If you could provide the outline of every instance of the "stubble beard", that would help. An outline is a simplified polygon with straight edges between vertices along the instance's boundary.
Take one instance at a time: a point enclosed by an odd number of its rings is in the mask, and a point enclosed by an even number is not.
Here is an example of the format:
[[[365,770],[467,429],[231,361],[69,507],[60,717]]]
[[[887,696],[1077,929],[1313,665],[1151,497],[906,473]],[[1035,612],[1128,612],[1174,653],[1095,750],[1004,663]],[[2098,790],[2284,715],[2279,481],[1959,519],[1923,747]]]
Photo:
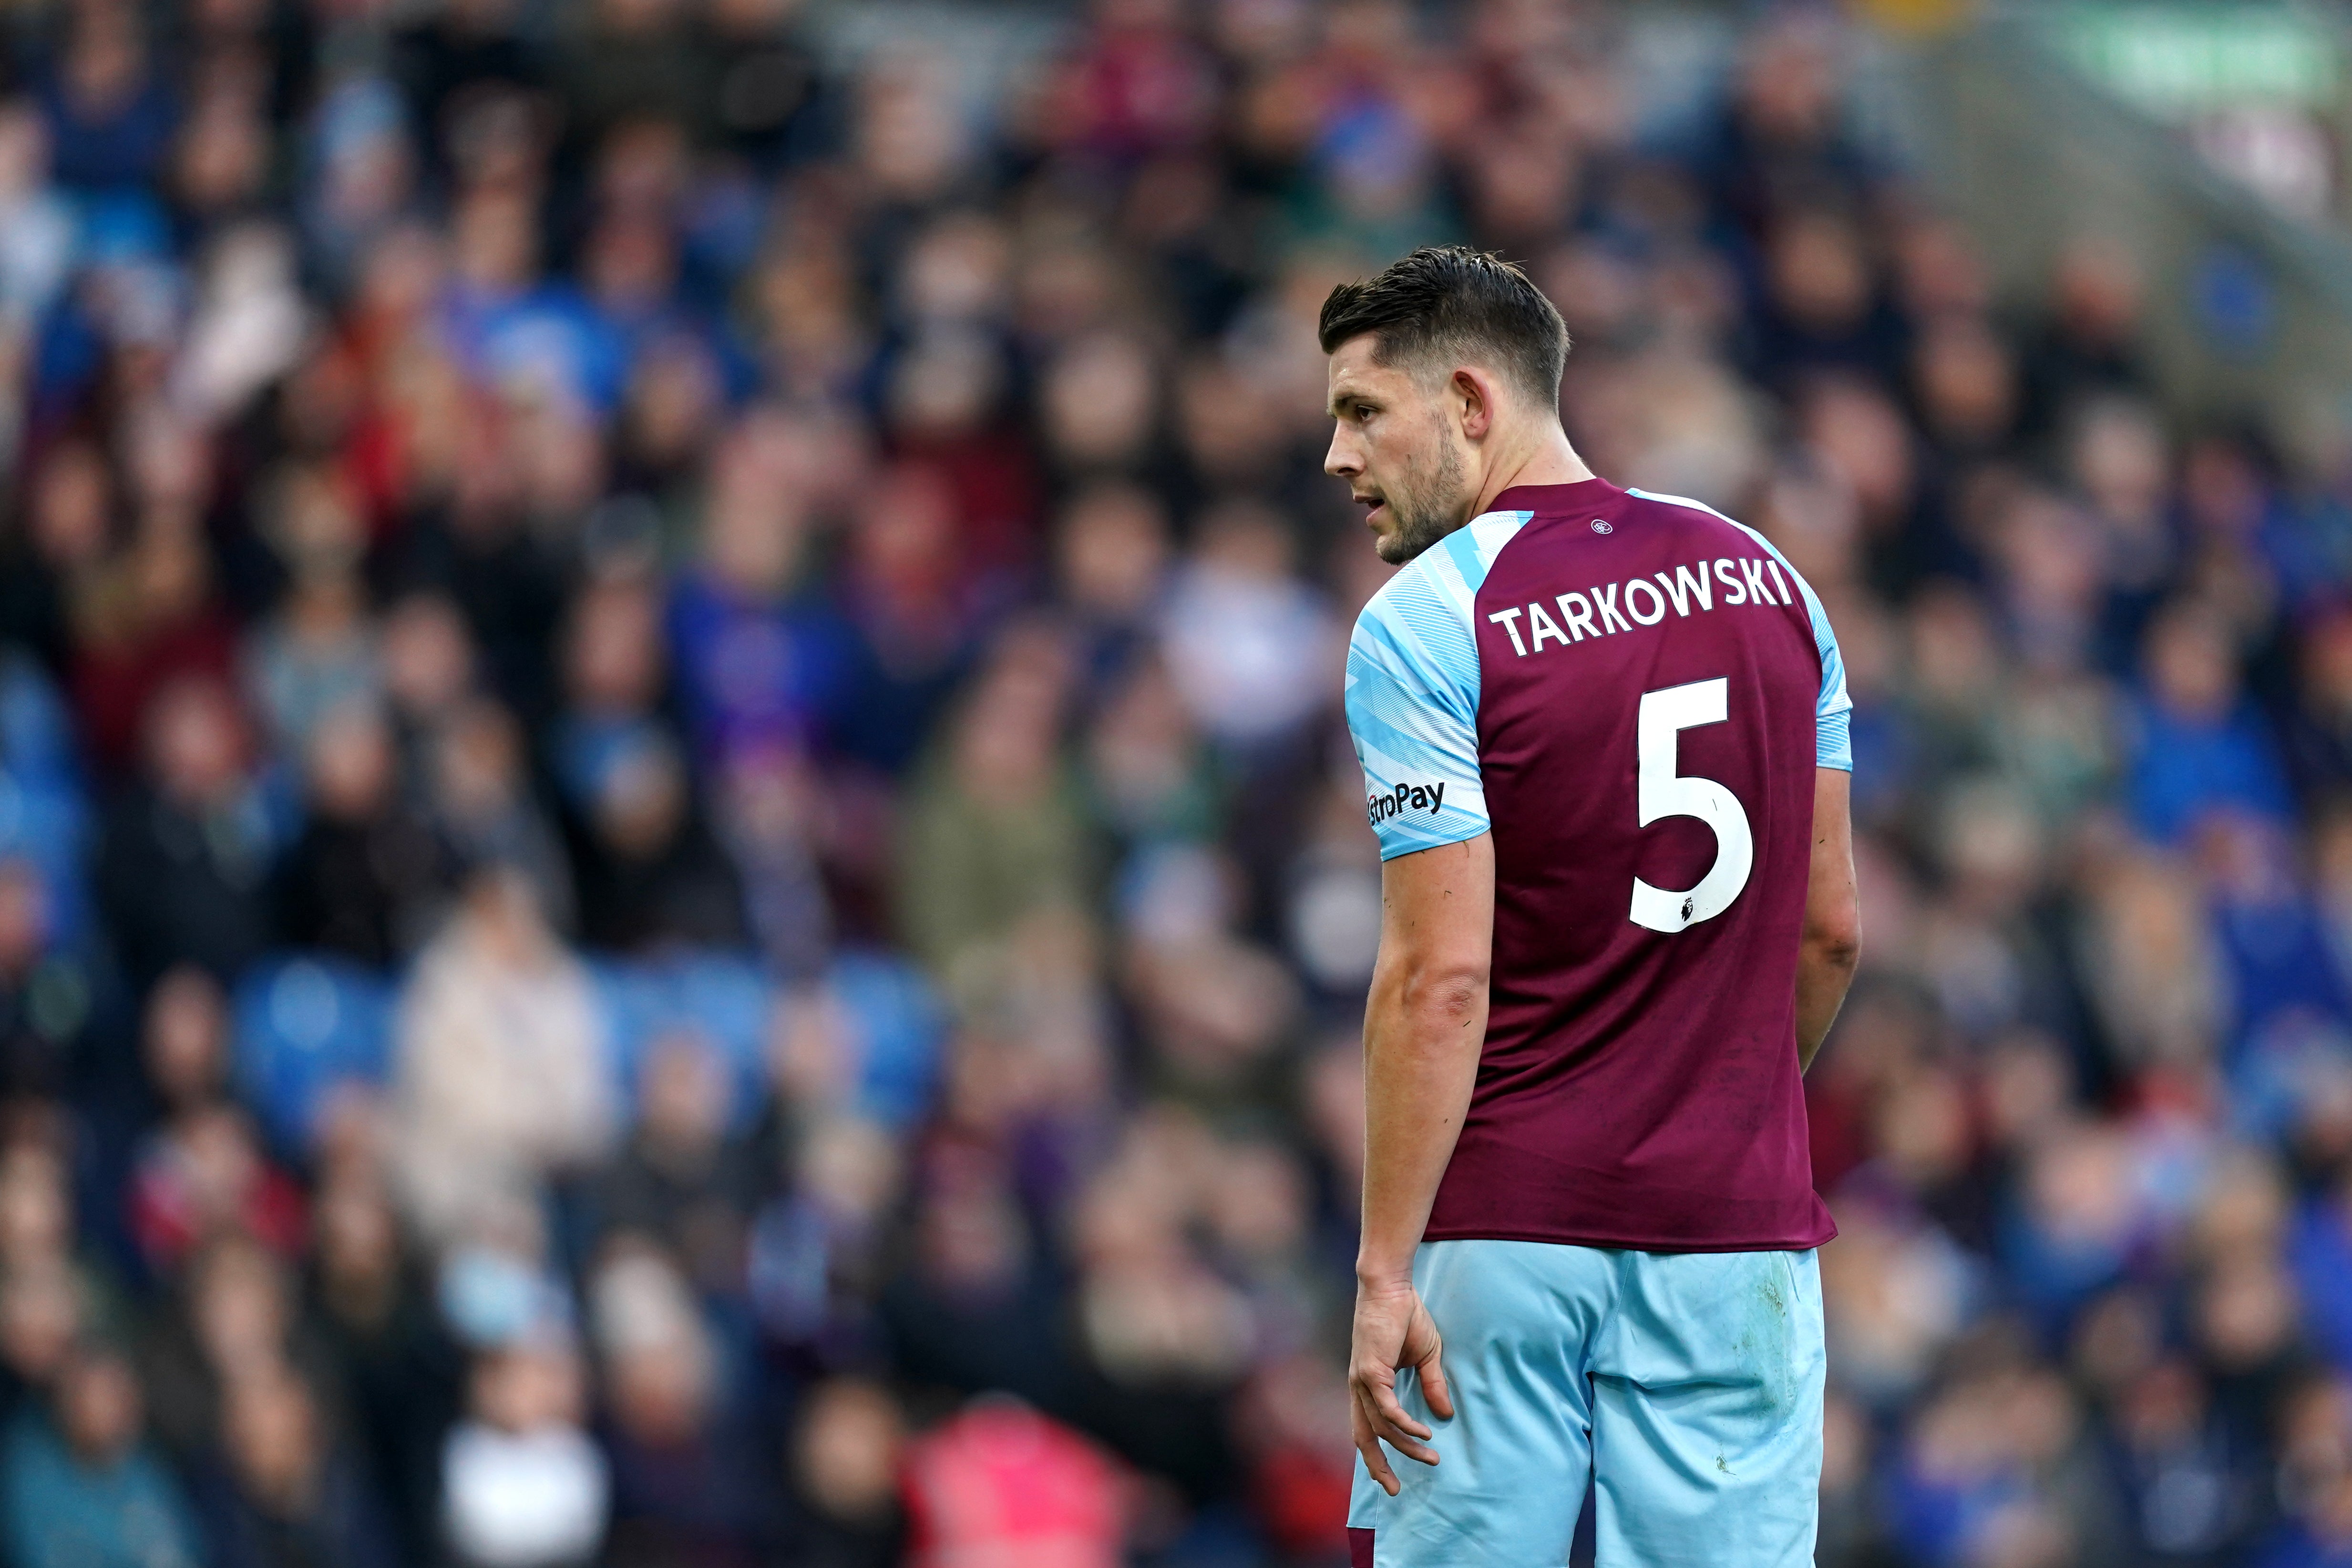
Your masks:
[[[1387,499],[1395,525],[1375,542],[1376,554],[1386,563],[1402,567],[1456,529],[1465,520],[1466,486],[1461,455],[1452,441],[1441,439],[1435,469],[1428,484],[1390,494]]]

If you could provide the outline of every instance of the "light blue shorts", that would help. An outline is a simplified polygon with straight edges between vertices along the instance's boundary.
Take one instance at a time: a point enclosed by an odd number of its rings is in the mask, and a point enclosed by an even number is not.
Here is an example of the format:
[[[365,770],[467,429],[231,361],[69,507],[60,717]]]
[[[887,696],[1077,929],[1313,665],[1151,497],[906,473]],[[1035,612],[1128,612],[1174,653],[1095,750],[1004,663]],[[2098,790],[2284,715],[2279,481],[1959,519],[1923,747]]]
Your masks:
[[[1389,1452],[1402,1491],[1388,1498],[1358,1458],[1349,1521],[1354,1568],[1558,1568],[1566,1563],[1589,1477],[1596,1498],[1596,1557],[1601,1568],[1797,1568],[1812,1563],[1822,1456],[1825,1357],[1819,1270],[1814,1252],[1654,1253],[1476,1239],[1424,1243],[1415,1256],[1415,1285],[1438,1326],[1455,1416],[1434,1420],[1411,1372],[1398,1381],[1402,1406],[1434,1430],[1435,1468]]]

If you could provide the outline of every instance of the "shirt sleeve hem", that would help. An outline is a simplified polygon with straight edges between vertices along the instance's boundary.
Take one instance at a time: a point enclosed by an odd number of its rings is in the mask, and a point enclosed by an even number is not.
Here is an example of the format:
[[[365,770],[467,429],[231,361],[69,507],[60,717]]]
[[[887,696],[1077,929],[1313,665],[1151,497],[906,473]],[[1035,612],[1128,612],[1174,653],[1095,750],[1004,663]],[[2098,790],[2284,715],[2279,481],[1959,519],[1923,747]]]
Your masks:
[[[1460,829],[1440,830],[1414,841],[1398,843],[1392,846],[1384,839],[1381,843],[1381,858],[1383,862],[1408,854],[1465,841],[1491,831],[1490,823],[1464,824]]]

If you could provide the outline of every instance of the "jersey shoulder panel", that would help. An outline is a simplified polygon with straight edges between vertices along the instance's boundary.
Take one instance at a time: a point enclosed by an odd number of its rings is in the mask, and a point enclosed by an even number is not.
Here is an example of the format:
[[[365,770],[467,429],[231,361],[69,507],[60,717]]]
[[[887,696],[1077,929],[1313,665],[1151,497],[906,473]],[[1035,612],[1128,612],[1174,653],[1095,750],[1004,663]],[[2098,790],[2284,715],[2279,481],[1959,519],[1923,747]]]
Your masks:
[[[1367,812],[1385,859],[1474,837],[1490,827],[1479,770],[1477,737],[1480,678],[1475,627],[1475,597],[1496,557],[1532,514],[1514,512],[1482,515],[1410,561],[1366,603],[1351,635],[1345,676],[1345,705],[1350,735],[1366,779]]]
[[[1754,542],[1778,562],[1794,583],[1807,610],[1822,666],[1822,681],[1817,705],[1817,765],[1849,771],[1853,768],[1850,736],[1852,702],[1847,687],[1842,655],[1827,613],[1817,593],[1783,553],[1759,531],[1696,499],[1629,488],[1627,494],[1647,501],[1692,509],[1712,516]]]

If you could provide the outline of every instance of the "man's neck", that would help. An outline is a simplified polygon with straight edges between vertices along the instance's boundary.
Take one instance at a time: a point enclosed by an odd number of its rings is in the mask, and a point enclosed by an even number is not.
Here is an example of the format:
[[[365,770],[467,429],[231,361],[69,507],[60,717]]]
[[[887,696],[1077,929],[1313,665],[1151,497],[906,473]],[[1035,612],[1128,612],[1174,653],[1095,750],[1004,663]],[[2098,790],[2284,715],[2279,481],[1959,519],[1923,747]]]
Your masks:
[[[1575,451],[1563,432],[1556,426],[1530,450],[1496,465],[1489,473],[1470,515],[1474,517],[1485,514],[1502,493],[1516,486],[1573,484],[1595,477]]]

